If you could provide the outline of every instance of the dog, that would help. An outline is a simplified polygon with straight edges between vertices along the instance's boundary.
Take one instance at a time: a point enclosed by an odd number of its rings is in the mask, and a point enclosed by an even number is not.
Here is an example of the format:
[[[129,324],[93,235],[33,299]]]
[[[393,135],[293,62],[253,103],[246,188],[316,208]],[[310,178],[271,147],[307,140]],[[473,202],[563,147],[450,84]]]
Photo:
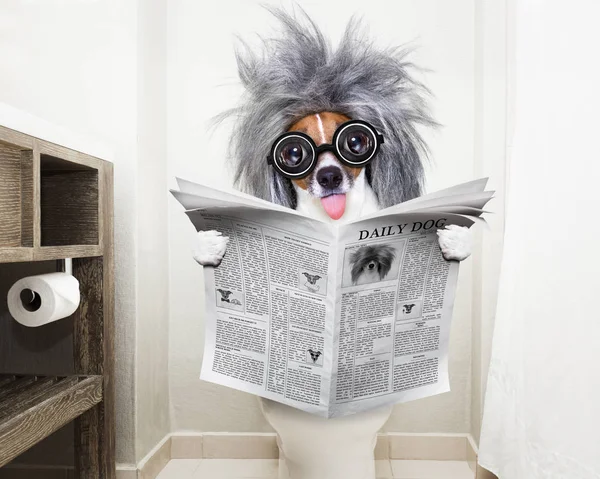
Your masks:
[[[359,21],[350,21],[337,50],[333,49],[319,28],[304,12],[296,16],[277,8],[267,7],[280,22],[283,30],[279,38],[264,41],[264,51],[238,50],[236,54],[240,79],[246,91],[241,105],[218,116],[217,123],[229,118],[235,119],[230,143],[235,183],[239,188],[257,197],[294,209],[311,217],[330,222],[354,220],[379,210],[422,195],[427,148],[419,128],[437,126],[427,107],[428,91],[413,75],[413,64],[408,59],[408,51],[396,48],[378,49],[368,40]],[[228,238],[215,231],[200,231],[193,257],[202,265],[218,267],[225,253]],[[468,228],[450,225],[437,233],[442,253],[447,260],[462,260],[470,255],[470,238]],[[364,152],[372,152],[371,157],[363,163]],[[301,167],[302,175],[294,172]]]
[[[362,246],[350,254],[349,262],[351,269],[351,279],[353,285],[367,284],[376,282],[383,281],[390,271],[393,262],[396,256],[396,252],[391,246],[383,244],[384,245],[368,245]]]
[[[320,278],[321,280],[321,276],[317,275],[312,275],[308,273],[304,272],[303,271],[303,275],[307,278],[308,282],[312,285],[316,285],[316,283]]]
[[[315,351],[311,349],[308,349],[308,351],[310,355],[313,362],[314,363],[316,363],[321,355],[322,355],[322,352],[320,351]]]
[[[411,314],[413,307],[414,309],[415,304],[407,304],[403,305],[403,313],[406,314]]]
[[[221,301],[228,302],[230,302],[229,297],[232,293],[232,291],[220,289],[217,289],[217,290],[221,295]]]
[[[226,302],[234,305],[241,306],[242,303],[237,299],[233,298],[230,299],[230,295],[234,292],[227,290],[217,289],[217,290],[221,295],[221,300],[222,302]]]
[[[322,278],[321,276],[317,275],[312,275],[306,272],[303,272],[303,275],[307,278],[307,282],[304,284],[309,291],[314,293],[318,291],[319,291],[320,287],[316,284],[318,280]]]

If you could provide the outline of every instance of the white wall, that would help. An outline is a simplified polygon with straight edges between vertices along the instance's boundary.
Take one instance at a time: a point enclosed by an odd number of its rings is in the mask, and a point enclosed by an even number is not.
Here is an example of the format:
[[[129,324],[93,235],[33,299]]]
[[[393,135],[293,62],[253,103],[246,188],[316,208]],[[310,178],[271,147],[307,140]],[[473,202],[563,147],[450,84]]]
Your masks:
[[[495,214],[486,216],[490,229],[478,232],[474,249],[472,302],[473,306],[472,357],[471,435],[478,441],[481,427],[481,419],[490,359],[492,334],[495,318],[500,266],[503,250],[504,228],[505,173],[508,130],[507,125],[508,103],[510,99],[508,92],[508,78],[511,61],[510,50],[511,33],[509,27],[512,18],[509,5],[512,0],[476,1],[476,52],[475,155],[476,159],[474,173],[475,177],[490,177],[488,188],[496,191],[496,198],[488,206]]]
[[[227,139],[227,126],[211,135],[207,131],[207,120],[235,103],[239,95],[233,51],[235,33],[252,40],[257,32],[264,35],[270,33],[274,22],[259,6],[259,1],[225,0],[217,2],[199,2],[192,0],[173,0],[168,3],[168,133],[169,178],[177,175],[216,185],[230,185],[231,179],[224,162]],[[432,70],[425,80],[436,96],[433,102],[436,119],[445,126],[437,132],[426,135],[436,161],[428,176],[429,191],[472,179],[474,174],[475,62],[474,56],[475,10],[473,1],[416,0],[393,2],[383,0],[332,2],[307,0],[299,2],[335,40],[339,37],[350,14],[363,13],[373,34],[382,45],[414,41],[420,47],[414,59],[417,63]],[[259,411],[255,397],[198,380],[203,347],[203,292],[201,268],[189,256],[193,238],[193,228],[175,201],[171,201],[169,211],[170,287],[170,341],[169,374],[173,430],[218,431],[262,431],[269,430]],[[471,374],[471,318],[472,262],[468,259],[461,268],[459,288],[451,337],[451,392],[446,394],[396,407],[386,429],[393,431],[429,432],[470,432]]]
[[[137,54],[142,47],[152,54],[158,18],[164,26],[164,12],[160,11],[162,1],[139,1],[143,8],[138,12],[138,0],[101,0],[92,2],[76,0],[33,0],[25,2],[13,0],[1,3],[0,12],[0,57],[3,65],[0,77],[0,101],[56,124],[91,137],[110,146],[114,152],[115,171],[116,353],[116,430],[117,462],[134,464],[168,432],[167,340],[168,316],[167,311],[166,192],[164,143],[164,85],[158,78],[144,91],[147,79],[155,74],[153,61]],[[137,419],[134,413],[136,402],[136,383],[139,388],[137,396]],[[163,90],[162,100],[154,94]],[[157,188],[166,194],[157,196]],[[136,316],[139,322],[136,335]]]
[[[138,0],[138,144],[137,179],[137,269],[136,376],[136,400],[135,404],[136,426],[136,459],[138,463],[170,430],[168,370],[169,326],[168,298],[169,292],[167,215],[168,190],[167,186],[166,117],[166,0]]]
[[[134,444],[133,395],[135,296],[135,164],[137,151],[136,142],[136,12],[135,3],[112,0],[91,3],[73,0],[60,2],[33,1],[29,2],[4,2],[2,6],[0,56],[4,60],[0,79],[0,100],[51,122],[94,137],[111,145],[115,155],[115,186],[116,296],[117,408],[118,413],[117,427],[118,461],[133,462]]]

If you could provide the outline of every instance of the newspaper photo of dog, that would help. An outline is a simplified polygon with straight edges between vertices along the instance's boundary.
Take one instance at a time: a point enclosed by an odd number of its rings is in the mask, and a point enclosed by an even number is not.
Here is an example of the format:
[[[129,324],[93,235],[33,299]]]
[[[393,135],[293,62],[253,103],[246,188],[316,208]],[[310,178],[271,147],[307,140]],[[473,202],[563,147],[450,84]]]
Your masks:
[[[323,355],[322,351],[310,348],[307,350],[306,361],[309,365],[310,364],[318,366],[322,366],[323,364]]]
[[[217,296],[216,294],[217,302],[216,306],[221,308],[232,309],[238,311],[244,311],[244,308],[242,298],[243,296],[241,292],[228,290],[229,289],[219,288],[215,290],[218,294]]]
[[[298,272],[298,288],[314,294],[318,294],[324,296],[327,294],[327,279],[326,275],[316,273],[312,271],[308,271],[301,268]]]
[[[356,246],[347,248],[344,254],[344,267],[342,279],[342,287],[347,287],[375,283],[392,280],[398,277],[399,266],[405,243],[403,240],[402,242],[380,243]]]
[[[422,317],[422,300],[413,300],[402,302],[397,304],[396,320],[403,320],[416,319]]]

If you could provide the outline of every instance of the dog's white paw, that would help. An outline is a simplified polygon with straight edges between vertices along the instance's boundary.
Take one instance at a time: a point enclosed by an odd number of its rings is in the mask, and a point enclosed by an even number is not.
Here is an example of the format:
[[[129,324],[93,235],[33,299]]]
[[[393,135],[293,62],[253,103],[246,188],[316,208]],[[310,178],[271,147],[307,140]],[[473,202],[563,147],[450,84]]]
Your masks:
[[[225,254],[227,245],[229,238],[217,231],[211,230],[209,231],[199,231],[197,234],[195,247],[193,251],[193,257],[201,266],[218,266],[221,262]]]
[[[469,228],[456,225],[449,225],[444,229],[439,229],[437,232],[439,244],[443,255],[446,260],[453,260],[462,261],[470,256],[472,251],[472,240],[471,233]]]

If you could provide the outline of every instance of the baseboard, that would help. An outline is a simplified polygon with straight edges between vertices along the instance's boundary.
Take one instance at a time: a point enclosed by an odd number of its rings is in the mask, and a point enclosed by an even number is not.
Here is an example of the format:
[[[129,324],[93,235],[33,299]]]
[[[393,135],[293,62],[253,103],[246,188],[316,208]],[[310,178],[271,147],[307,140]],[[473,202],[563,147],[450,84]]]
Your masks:
[[[468,437],[467,454],[467,461],[471,469],[475,474],[475,479],[498,479],[498,477],[491,472],[486,469],[482,467],[478,464],[478,448],[473,438],[470,434]]]
[[[436,434],[384,433],[379,435],[375,450],[375,459],[380,460],[452,460],[467,461],[470,467],[476,474],[476,479],[498,479],[494,475],[477,464],[478,447],[470,434]],[[275,433],[194,433],[180,432],[171,434],[171,459],[277,459],[279,454]]]
[[[476,473],[477,464],[478,450],[477,444],[471,435],[468,435],[467,440],[467,457],[466,459],[468,463],[471,470]]]
[[[171,458],[171,453],[172,435],[170,434],[162,439],[138,464],[137,469],[137,479],[155,479],[162,469],[164,468]],[[116,479],[130,479],[126,477],[122,478],[120,477]]]
[[[116,479],[138,479],[138,468],[134,465],[130,465],[116,464]]]
[[[279,454],[275,433],[258,434],[254,433],[173,433],[171,437],[171,459],[200,459],[204,458],[223,459],[277,459]],[[376,459],[415,460],[460,460],[465,461],[472,456],[468,434],[413,434],[385,433],[379,434],[375,452]]]
[[[157,444],[137,466],[121,464],[117,464],[117,479],[154,479],[171,459],[278,459],[279,451],[274,433],[192,433],[180,432],[167,435]],[[494,475],[477,464],[477,447],[472,437],[467,434],[429,434],[386,433],[379,434],[374,456],[378,460],[452,460],[467,461],[472,470],[476,473],[476,479],[498,479]],[[73,468],[52,466],[36,466],[12,464],[0,469],[0,479],[23,479],[44,477],[44,479],[69,479],[74,478]]]

